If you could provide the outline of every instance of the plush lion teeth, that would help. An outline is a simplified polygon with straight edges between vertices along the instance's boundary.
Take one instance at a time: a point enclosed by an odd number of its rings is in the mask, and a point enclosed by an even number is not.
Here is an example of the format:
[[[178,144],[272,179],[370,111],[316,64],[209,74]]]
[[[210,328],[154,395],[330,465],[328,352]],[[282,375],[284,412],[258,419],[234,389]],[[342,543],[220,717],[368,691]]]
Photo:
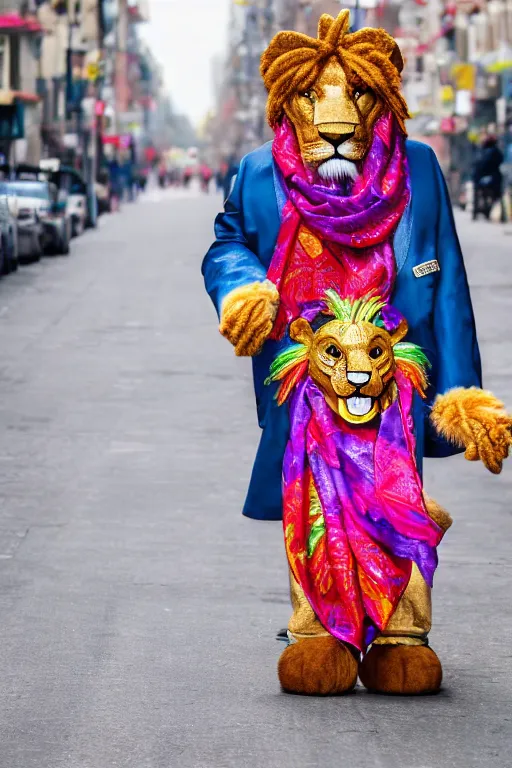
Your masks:
[[[362,416],[367,415],[370,411],[372,407],[372,398],[370,397],[353,396],[346,400],[347,409],[351,415],[358,416]]]

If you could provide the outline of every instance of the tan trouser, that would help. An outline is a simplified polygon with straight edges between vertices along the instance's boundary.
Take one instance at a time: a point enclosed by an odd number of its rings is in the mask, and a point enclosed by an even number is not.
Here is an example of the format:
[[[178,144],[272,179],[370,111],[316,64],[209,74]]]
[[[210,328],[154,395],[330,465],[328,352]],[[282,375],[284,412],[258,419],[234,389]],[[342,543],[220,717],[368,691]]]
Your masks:
[[[422,645],[426,643],[427,636],[431,628],[431,590],[423,579],[416,565],[413,564],[411,579],[401,599],[384,632],[373,642],[377,644],[393,644]],[[292,637],[296,640],[317,636],[325,636],[329,634],[317,618],[302,589],[290,573],[291,596],[293,613],[288,625],[288,630]]]
[[[432,618],[431,590],[424,580],[415,564],[413,564],[410,581],[396,608],[384,632],[375,640],[373,644],[425,645],[431,628]],[[293,611],[288,627],[289,634],[296,640],[317,636],[325,636],[329,634],[317,618],[302,589],[290,572],[291,599]],[[451,519],[447,512],[429,498],[425,497],[427,509],[431,517],[445,530],[451,525]]]

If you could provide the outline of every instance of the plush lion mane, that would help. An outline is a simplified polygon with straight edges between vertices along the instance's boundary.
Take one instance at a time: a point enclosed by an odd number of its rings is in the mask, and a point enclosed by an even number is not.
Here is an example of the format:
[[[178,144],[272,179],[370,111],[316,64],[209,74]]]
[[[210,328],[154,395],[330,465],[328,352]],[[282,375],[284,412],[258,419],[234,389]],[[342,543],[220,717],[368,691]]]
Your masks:
[[[353,33],[348,33],[350,14],[348,10],[342,10],[336,19],[326,13],[320,17],[318,29],[318,38],[313,38],[301,33],[290,31],[279,32],[272,40],[261,58],[260,70],[265,86],[269,93],[267,105],[267,118],[271,127],[275,127],[282,117],[284,105],[295,92],[307,91],[313,85],[330,58],[335,56],[344,68],[349,80],[360,79],[379,96],[387,107],[394,115],[401,131],[406,134],[405,121],[409,116],[407,105],[400,92],[403,63],[402,56],[394,39],[383,29],[365,28]]]

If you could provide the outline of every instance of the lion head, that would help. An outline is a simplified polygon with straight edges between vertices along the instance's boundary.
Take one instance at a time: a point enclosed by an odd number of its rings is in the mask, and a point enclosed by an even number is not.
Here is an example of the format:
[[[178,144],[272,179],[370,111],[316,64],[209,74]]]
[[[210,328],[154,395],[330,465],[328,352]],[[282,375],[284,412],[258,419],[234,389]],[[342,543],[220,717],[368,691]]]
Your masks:
[[[392,310],[391,314],[395,319],[390,323],[385,314],[386,304],[377,297],[355,301],[342,300],[333,289],[326,292],[327,311],[335,317],[314,331],[307,319],[299,318],[290,324],[290,338],[299,343],[283,351],[273,362],[267,382],[282,381],[277,394],[278,403],[283,403],[295,385],[307,373],[322,391],[329,406],[346,421],[353,424],[368,423],[387,408],[396,398],[395,373],[398,367],[411,381],[421,396],[425,398],[427,358],[417,345],[402,341],[408,329],[405,319]]]
[[[407,106],[400,92],[403,63],[397,43],[384,30],[366,28],[352,34],[348,33],[350,13],[346,9],[335,19],[325,13],[320,19],[317,39],[291,31],[280,32],[272,40],[261,59],[261,73],[268,92],[267,114],[270,125],[274,128],[286,114],[295,129],[302,158],[306,165],[317,170],[322,178],[356,177],[357,173],[357,162],[364,159],[370,147],[376,120],[387,110],[394,115],[400,130],[405,134],[405,120],[408,116]]]

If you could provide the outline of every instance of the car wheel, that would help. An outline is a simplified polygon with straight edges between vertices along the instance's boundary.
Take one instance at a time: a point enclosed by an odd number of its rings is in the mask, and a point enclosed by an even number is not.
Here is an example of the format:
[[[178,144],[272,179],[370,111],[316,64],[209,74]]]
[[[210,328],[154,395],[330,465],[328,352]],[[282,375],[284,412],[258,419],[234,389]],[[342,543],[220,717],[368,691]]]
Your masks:
[[[43,247],[42,238],[37,234],[35,234],[34,239],[33,248],[31,256],[32,256],[32,261],[36,262],[40,260],[40,259],[43,254]]]
[[[2,237],[1,245],[3,253],[3,270],[6,275],[17,270],[18,266],[18,256],[16,246],[16,242],[11,232],[9,237]]]
[[[12,271],[17,271],[19,264],[19,259],[17,238],[15,232],[11,231],[11,246],[10,250],[11,266]]]
[[[2,234],[1,241],[1,258],[0,256],[1,264],[1,275],[8,275],[11,271],[11,260],[10,251],[7,240]]]
[[[10,266],[9,255],[7,246],[5,238],[2,236],[0,239],[0,275],[7,275],[10,271]]]
[[[60,255],[68,255],[70,251],[70,246],[69,237],[66,226],[62,235],[61,240],[59,251]]]
[[[77,219],[73,220],[73,237],[77,237],[83,234],[84,230],[84,221],[81,217]]]

